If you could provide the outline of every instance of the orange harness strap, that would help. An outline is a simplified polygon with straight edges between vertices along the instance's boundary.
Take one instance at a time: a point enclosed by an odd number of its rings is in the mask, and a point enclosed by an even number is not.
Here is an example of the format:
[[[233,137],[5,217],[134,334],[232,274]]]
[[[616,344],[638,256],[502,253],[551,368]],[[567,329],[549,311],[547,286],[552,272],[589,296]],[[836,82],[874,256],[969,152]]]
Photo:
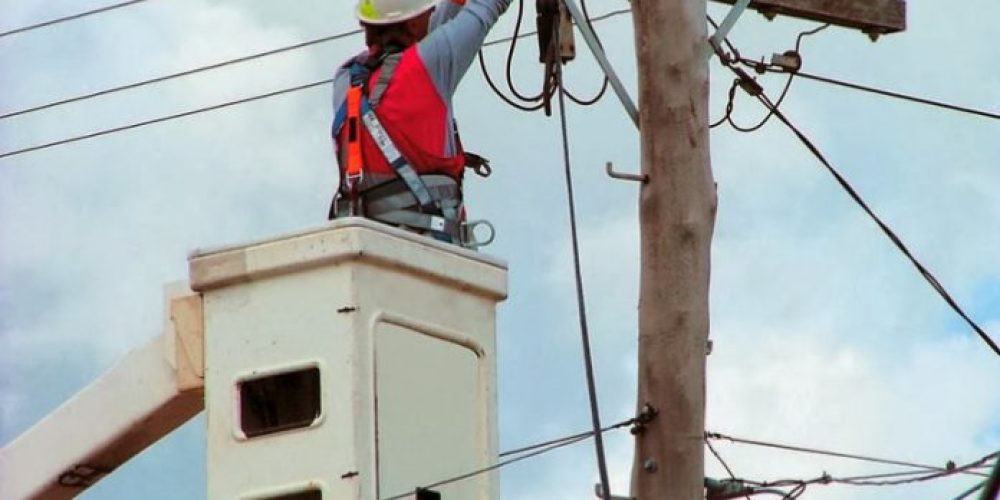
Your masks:
[[[347,142],[347,162],[345,170],[348,189],[352,189],[361,179],[363,175],[363,163],[361,145],[361,112],[363,91],[361,86],[352,86],[347,92],[346,112]]]

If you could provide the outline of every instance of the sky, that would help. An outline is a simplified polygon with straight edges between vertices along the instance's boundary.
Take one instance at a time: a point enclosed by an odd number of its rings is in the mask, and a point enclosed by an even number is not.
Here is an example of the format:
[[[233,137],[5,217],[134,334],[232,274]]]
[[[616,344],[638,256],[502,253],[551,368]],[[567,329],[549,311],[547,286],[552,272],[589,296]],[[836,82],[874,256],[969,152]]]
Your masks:
[[[1000,448],[1000,362],[942,301],[787,129],[774,120],[751,135],[720,126],[711,132],[712,166],[720,195],[712,255],[711,334],[715,346],[708,360],[707,429],[736,436],[924,463],[967,462]],[[160,333],[162,285],[186,277],[186,256],[192,249],[241,242],[322,224],[336,177],[329,139],[330,89],[324,87],[0,160],[0,447],[14,439],[126,354]],[[498,312],[500,448],[508,449],[586,430],[590,424],[575,306],[558,119],[513,110],[495,98],[474,66],[456,96],[455,107],[466,147],[492,158],[495,173],[488,180],[470,176],[465,189],[471,217],[491,219],[500,234],[486,252],[510,263],[510,296]],[[980,324],[1000,340],[1000,122],[797,79],[782,107]],[[109,13],[0,39],[0,113],[353,29],[350,2],[239,0],[153,0]],[[635,409],[638,260],[637,184],[604,176],[605,161],[630,172],[638,169],[638,134],[611,93],[594,107],[568,109],[585,284],[602,418],[607,423],[628,419]],[[1000,6],[991,0],[952,2],[910,0],[907,31],[872,42],[856,31],[833,27],[803,41],[804,71],[993,111],[1000,112],[1000,48],[991,37]],[[178,80],[0,121],[0,152],[327,78],[341,61],[361,48],[360,38],[349,38]],[[79,497],[86,499],[204,499],[204,419],[199,416]],[[590,499],[597,476],[593,447],[588,441],[513,465],[501,471],[502,499]],[[761,480],[881,473],[895,468],[720,442],[716,446],[738,476]],[[748,12],[730,35],[744,56],[756,59],[792,48],[797,33],[816,24]],[[972,476],[899,487],[814,486],[806,499],[953,498],[976,482]],[[92,0],[0,0],[0,31],[104,5]],[[633,96],[637,91],[631,18],[620,15],[597,24],[611,60]],[[606,436],[613,492],[627,493],[632,443],[627,431]],[[590,95],[600,83],[598,69],[580,42],[579,57],[565,69],[568,88]],[[524,92],[535,90],[542,76],[533,40],[518,47],[512,76]],[[722,114],[731,75],[713,61],[710,106],[713,120]],[[759,104],[739,94],[733,118],[745,126],[763,116]],[[491,73],[502,81],[504,48],[485,50]],[[591,1],[593,15],[628,7],[624,0]],[[782,89],[782,76],[765,76],[760,81],[773,97]],[[508,36],[513,28],[513,8],[490,36]],[[725,473],[709,455],[706,474],[717,478]],[[729,7],[712,2],[708,11],[719,20]]]

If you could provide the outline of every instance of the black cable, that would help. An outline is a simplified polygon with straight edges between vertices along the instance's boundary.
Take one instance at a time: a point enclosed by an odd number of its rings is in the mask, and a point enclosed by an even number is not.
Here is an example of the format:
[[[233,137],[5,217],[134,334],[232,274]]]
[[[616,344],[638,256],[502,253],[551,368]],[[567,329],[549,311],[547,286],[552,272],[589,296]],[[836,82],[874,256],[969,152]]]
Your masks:
[[[21,149],[0,152],[0,159],[71,143],[154,124],[235,105],[306,89],[323,84],[332,82],[332,78],[318,82],[310,83],[269,93],[198,109],[122,126],[67,138]],[[493,46],[512,41],[512,37],[504,37],[484,43],[483,47]],[[593,19],[595,21],[606,19],[628,12],[628,10],[611,12]],[[523,33],[519,38],[535,36],[536,32]],[[357,34],[357,31],[333,36]]]
[[[985,487],[988,481],[983,481],[978,483],[971,488],[961,493],[956,497],[952,500],[963,500],[969,497]]]
[[[638,417],[632,418],[601,428],[597,434],[593,431],[584,432],[547,441],[499,453],[499,457],[518,455],[517,457],[469,472],[420,487],[423,489],[432,488],[456,482],[504,467],[504,466],[576,443],[595,435],[599,435],[609,431],[641,422],[645,417],[641,415]],[[414,495],[412,491],[387,498],[382,500],[397,500]]]
[[[947,467],[942,467],[883,458],[848,453],[787,444],[748,439],[715,432],[706,432],[707,439],[725,440],[741,444],[779,449],[787,451],[848,459],[888,465],[895,465],[936,472],[947,471]],[[983,474],[968,472],[966,474],[976,475],[986,477]]]
[[[1000,113],[993,112],[964,106],[960,106],[930,99],[846,81],[824,76],[803,72],[800,68],[791,71],[782,67],[758,61],[742,58],[737,50],[726,40],[735,56],[729,59],[737,61],[760,72],[764,71],[790,74],[815,81],[871,93],[878,95],[899,99],[906,101],[974,115],[994,119],[1000,119]],[[826,28],[830,24],[826,24],[810,31],[800,33],[796,40],[795,53],[799,52],[800,44],[803,36],[814,34]],[[708,19],[714,26],[714,20]]]
[[[582,106],[589,106],[595,104],[601,100],[605,94],[609,86],[610,81],[606,74],[604,76],[602,84],[596,95],[589,99],[582,99],[577,97],[567,89],[564,89],[567,97],[575,103]],[[604,46],[594,27],[586,5],[586,0],[579,0],[585,21],[590,29],[594,34],[598,45],[603,51]]]
[[[823,165],[841,186],[848,195],[865,211],[903,255],[907,258],[920,274],[952,309],[972,328],[996,355],[1000,357],[1000,348],[980,326],[973,320],[969,316],[931,272],[913,255],[909,249],[890,227],[882,221],[850,184],[829,162],[813,143],[775,106],[764,93],[756,97],[782,122],[788,127]]]
[[[824,166],[852,199],[859,205],[918,271],[921,275],[941,297],[981,338],[997,356],[1000,356],[1000,348],[979,325],[968,316],[964,310],[937,279],[911,252],[898,236],[874,212],[844,177],[829,162],[810,139],[793,124],[789,120],[770,99],[759,85],[735,64],[739,63],[748,64],[745,60],[728,60],[724,54],[719,54],[724,66],[731,70],[739,81],[746,84],[753,91],[747,90],[768,109],[770,115],[777,116],[799,139]],[[798,35],[797,46],[801,40],[802,36],[820,31],[823,27]]]
[[[719,121],[709,126],[714,128],[724,122],[728,122],[732,128],[740,132],[749,133],[759,130],[773,117],[774,113],[770,111],[754,125],[745,127],[736,123],[732,117],[732,113],[734,109],[735,90],[740,81],[739,77],[733,84],[729,91],[725,116]],[[729,41],[728,37],[724,37],[724,41],[732,54],[719,53],[719,55],[724,64],[730,64],[734,62],[741,62],[748,61],[741,58],[735,46]],[[803,38],[820,32],[828,28],[831,24],[824,24],[816,28],[800,32],[796,38],[793,53],[801,58],[799,55]],[[789,70],[788,77],[774,106],[779,108],[787,96],[793,81],[798,72]],[[762,62],[758,63],[754,62],[753,67],[759,71],[763,67],[768,67]],[[718,26],[709,15],[708,20],[717,30]]]
[[[178,72],[103,90],[60,100],[16,111],[0,114],[0,120],[58,106],[90,99],[122,91],[133,89],[152,84],[166,81],[257,59],[344,38],[362,33],[362,30],[358,29],[269,50]]]
[[[608,475],[602,436],[600,432],[601,427],[594,371],[591,353],[589,333],[586,317],[586,311],[576,218],[567,127],[566,107],[561,67],[557,60],[555,67],[555,74],[558,93],[559,111],[565,176],[571,235],[578,315],[580,327],[592,424],[594,430],[595,446],[602,489],[603,500],[610,500],[611,489]],[[558,32],[554,36],[558,46]]]
[[[198,108],[183,112],[112,128],[25,148],[0,153],[0,159],[71,143],[155,124],[237,105],[290,93],[332,83],[332,78],[319,81],[244,98],[210,106]]]
[[[731,468],[729,466],[712,444],[706,435],[704,439],[705,444],[717,460],[723,467],[731,479],[735,480],[737,479]],[[746,500],[750,500],[750,496],[749,493],[745,496]]]
[[[144,2],[148,0],[130,0],[110,5],[47,21],[2,32],[0,32],[0,38],[41,28],[105,12]]]
[[[220,68],[286,52],[300,49],[360,34],[361,29],[331,35],[244,56],[153,78],[59,100],[27,108],[0,114],[0,120],[99,97],[196,74]],[[487,47],[513,41],[515,37],[504,37],[487,42],[482,47]],[[628,10],[615,11],[593,18],[593,22],[602,20],[628,12]],[[536,35],[535,31],[518,34],[517,38],[524,38]],[[486,74],[488,81],[493,81]]]
[[[825,83],[899,99],[907,101],[936,107],[949,110],[995,119],[1000,119],[1000,113],[996,113],[978,109],[955,105],[943,102],[915,96],[858,84],[813,74],[798,71],[796,75],[803,78]]]
[[[575,434],[519,448],[508,450],[500,453],[499,457],[514,455],[566,441],[570,441],[580,437],[589,437],[594,435],[594,431],[591,430]],[[609,425],[600,429],[600,433],[605,433],[609,431],[632,425],[642,421],[644,417],[640,416]]]
[[[507,96],[497,87],[489,73],[486,66],[482,49],[478,54],[479,65],[484,78],[490,88],[502,101],[511,106],[522,111],[531,112],[544,108],[544,103],[527,106],[516,102]]]
[[[505,72],[507,87],[514,96],[522,101],[533,103],[542,100],[546,91],[544,86],[538,94],[530,96],[525,95],[518,91],[513,82],[512,75],[513,58],[515,53],[516,45],[519,33],[522,25],[524,9],[524,2],[527,0],[517,0],[518,6],[514,29],[506,58]]]
[[[802,495],[808,486],[815,485],[828,485],[832,484],[869,487],[876,486],[880,487],[901,485],[928,481],[950,476],[961,473],[965,473],[984,464],[998,455],[994,452],[968,464],[960,466],[956,466],[929,473],[925,471],[917,471],[921,476],[885,481],[872,481],[867,479],[891,476],[911,476],[913,472],[909,472],[838,478],[825,473],[813,479],[785,479],[773,481],[762,481],[742,480],[743,483],[762,488],[775,488],[794,487],[785,495],[786,499],[797,498]],[[962,495],[969,495],[968,491]]]
[[[423,486],[419,489],[429,489],[456,482],[473,477],[477,475],[492,471],[517,462],[585,440],[587,436],[560,442],[514,458],[471,471],[467,473]],[[415,496],[415,492],[406,492],[382,499],[384,500],[397,500],[413,496]]]

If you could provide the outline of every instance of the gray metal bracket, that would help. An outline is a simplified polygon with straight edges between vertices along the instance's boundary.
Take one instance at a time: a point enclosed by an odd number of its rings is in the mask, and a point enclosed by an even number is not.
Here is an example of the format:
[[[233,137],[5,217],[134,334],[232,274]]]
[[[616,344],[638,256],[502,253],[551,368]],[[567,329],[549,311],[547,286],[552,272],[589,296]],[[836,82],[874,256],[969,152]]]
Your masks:
[[[737,0],[715,33],[709,37],[706,46],[703,47],[704,57],[709,57],[717,51],[721,46],[721,44],[750,4],[752,0]]]
[[[587,44],[608,80],[618,98],[636,127],[639,127],[638,109],[611,65],[599,43],[596,36],[579,7],[574,0],[562,0]]]
[[[613,163],[609,160],[606,164],[606,174],[610,177],[616,179],[623,180],[636,181],[644,184],[648,182],[648,175],[644,174],[634,174],[615,171]]]

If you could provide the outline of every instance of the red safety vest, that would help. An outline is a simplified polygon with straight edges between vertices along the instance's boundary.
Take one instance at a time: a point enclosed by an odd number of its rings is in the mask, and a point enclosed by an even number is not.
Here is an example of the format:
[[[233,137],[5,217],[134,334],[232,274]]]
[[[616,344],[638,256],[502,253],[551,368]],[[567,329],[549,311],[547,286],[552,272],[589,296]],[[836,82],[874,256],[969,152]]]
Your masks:
[[[442,156],[448,134],[453,133],[445,102],[434,85],[420,57],[417,47],[413,45],[403,51],[378,102],[373,105],[379,120],[398,150],[419,175],[443,174],[461,182],[465,161],[463,149],[456,139],[456,154],[450,157]],[[341,177],[341,190],[345,189],[345,180],[350,175],[357,175],[360,168],[361,180],[355,188],[359,192],[374,186],[397,178],[395,171],[387,161],[360,118],[363,113],[361,109],[360,88],[352,86],[347,93],[347,98],[338,113],[347,115],[344,120],[337,120],[341,125],[333,130]],[[384,68],[380,67],[371,72],[368,84],[368,98],[372,99]]]

